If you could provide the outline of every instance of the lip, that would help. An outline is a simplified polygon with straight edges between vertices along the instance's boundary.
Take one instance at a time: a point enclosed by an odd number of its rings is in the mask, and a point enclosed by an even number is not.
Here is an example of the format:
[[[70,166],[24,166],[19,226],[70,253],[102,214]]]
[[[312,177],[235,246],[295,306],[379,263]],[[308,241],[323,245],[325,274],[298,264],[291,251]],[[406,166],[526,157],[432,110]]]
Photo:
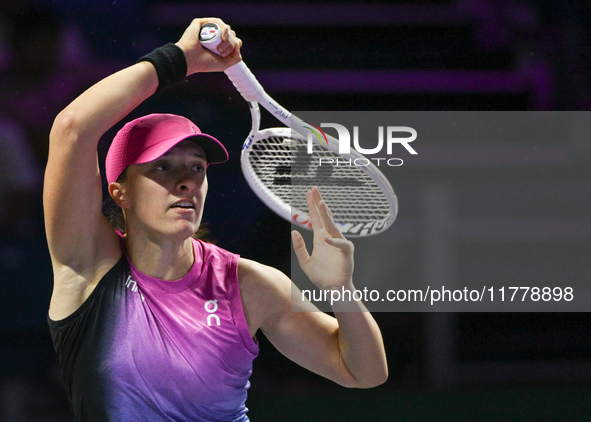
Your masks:
[[[197,208],[196,207],[195,201],[194,201],[190,199],[181,199],[171,204],[170,208],[182,211],[193,211]],[[184,206],[179,206],[179,205],[183,205]]]

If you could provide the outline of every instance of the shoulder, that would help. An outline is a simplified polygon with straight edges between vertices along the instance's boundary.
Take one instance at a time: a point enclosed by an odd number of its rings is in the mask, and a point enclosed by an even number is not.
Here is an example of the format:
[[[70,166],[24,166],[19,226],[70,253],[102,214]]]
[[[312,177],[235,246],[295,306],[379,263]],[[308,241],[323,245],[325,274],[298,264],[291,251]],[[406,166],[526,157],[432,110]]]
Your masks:
[[[269,296],[276,298],[277,295],[285,295],[289,296],[291,281],[284,273],[277,269],[248,259],[240,258],[238,262],[238,277],[241,289],[247,291],[254,290],[259,295],[264,298],[269,298]]]
[[[285,274],[275,268],[248,259],[240,258],[238,262],[238,278],[243,305],[248,318],[250,320],[249,325],[253,325],[258,329],[263,325],[264,321],[290,307],[291,281]]]
[[[275,280],[284,279],[289,281],[288,277],[284,273],[273,267],[251,260],[243,258],[240,258],[238,262],[238,270],[239,278],[243,281],[253,283],[263,283],[261,284],[271,283]]]
[[[239,257],[240,256],[219,246],[209,242],[196,238],[191,238],[194,249],[194,253],[199,256],[205,261],[206,261],[212,258],[216,258],[224,262],[237,262]]]

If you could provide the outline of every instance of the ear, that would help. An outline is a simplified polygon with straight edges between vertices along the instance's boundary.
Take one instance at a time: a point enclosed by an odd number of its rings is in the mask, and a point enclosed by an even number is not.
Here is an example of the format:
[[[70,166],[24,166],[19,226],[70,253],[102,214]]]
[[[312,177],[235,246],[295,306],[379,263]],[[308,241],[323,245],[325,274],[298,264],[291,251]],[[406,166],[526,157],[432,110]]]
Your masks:
[[[128,207],[126,191],[124,185],[118,182],[111,182],[108,187],[108,191],[110,195],[118,207],[122,208],[126,208]]]

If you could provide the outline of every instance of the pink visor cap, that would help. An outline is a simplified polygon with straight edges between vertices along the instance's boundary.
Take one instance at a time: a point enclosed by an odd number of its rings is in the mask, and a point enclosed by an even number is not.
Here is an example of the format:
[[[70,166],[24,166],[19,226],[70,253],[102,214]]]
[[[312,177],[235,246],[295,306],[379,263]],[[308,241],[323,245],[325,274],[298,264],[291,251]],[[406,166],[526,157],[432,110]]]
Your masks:
[[[170,114],[151,114],[139,118],[127,123],[115,136],[109,149],[105,161],[106,175],[108,184],[116,181],[126,168],[131,164],[138,164],[151,162],[160,157],[177,144],[184,140],[190,139],[202,147],[206,154],[208,164],[222,163],[228,160],[228,153],[222,143],[212,136],[204,133],[190,120],[181,116]]]

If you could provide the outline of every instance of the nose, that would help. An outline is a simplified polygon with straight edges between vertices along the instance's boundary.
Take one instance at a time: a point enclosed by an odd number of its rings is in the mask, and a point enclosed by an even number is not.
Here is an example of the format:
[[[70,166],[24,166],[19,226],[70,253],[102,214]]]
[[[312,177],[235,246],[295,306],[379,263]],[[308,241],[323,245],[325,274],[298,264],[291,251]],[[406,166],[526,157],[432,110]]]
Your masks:
[[[196,182],[191,176],[191,172],[187,169],[183,169],[178,172],[176,184],[176,188],[180,191],[184,192],[192,190],[196,187]]]

